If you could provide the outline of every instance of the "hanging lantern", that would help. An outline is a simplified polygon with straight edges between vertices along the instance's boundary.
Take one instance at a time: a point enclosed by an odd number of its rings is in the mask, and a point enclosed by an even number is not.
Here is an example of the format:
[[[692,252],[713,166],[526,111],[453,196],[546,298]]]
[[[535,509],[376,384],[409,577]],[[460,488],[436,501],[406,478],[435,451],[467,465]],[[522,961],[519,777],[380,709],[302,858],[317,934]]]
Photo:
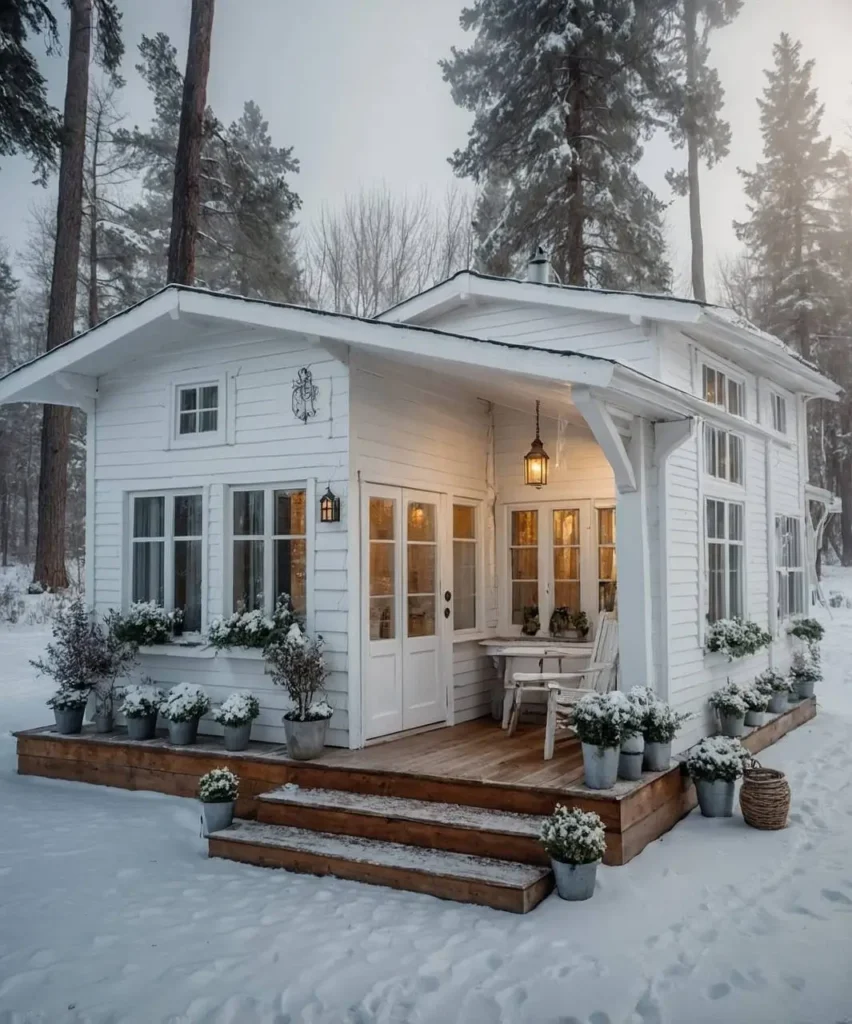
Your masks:
[[[340,498],[334,495],[329,486],[320,499],[320,521],[325,523],[340,522]]]
[[[536,435],[529,452],[524,458],[524,476],[525,484],[540,488],[548,483],[548,466],[549,458],[540,439],[540,402],[536,400]]]

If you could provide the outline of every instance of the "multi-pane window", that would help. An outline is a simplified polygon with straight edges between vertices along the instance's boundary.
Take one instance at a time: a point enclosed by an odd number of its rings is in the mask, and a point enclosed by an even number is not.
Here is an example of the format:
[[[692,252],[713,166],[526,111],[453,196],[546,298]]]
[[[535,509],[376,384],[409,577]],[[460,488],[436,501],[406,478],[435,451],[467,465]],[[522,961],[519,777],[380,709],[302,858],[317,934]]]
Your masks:
[[[201,494],[170,494],[166,495],[136,496],[132,499],[132,519],[131,598],[133,602],[151,601],[170,610],[178,609],[184,612],[184,630],[199,631],[201,627],[202,554],[203,518]]]
[[[779,622],[804,611],[804,576],[801,520],[795,517],[779,515],[775,520],[775,550],[778,614]]]
[[[436,632],[438,575],[437,518],[437,508],[435,504],[418,501],[408,501],[406,513],[406,545],[407,637],[434,636]]]
[[[616,553],[615,545],[615,508],[597,508],[598,546],[598,611],[613,611],[615,607],[617,584]]]
[[[476,507],[468,504],[453,504],[453,618],[455,631],[470,630],[475,629],[477,624],[477,564]]]
[[[369,618],[370,641],[393,640],[396,635],[396,606],[397,584],[396,561],[396,502],[392,498],[371,497],[369,504]]]
[[[576,615],[581,609],[580,578],[580,551],[579,510],[574,508],[552,510],[553,550],[554,606],[558,608],[566,608]]]
[[[770,396],[771,400],[772,420],[772,425],[774,430],[783,434],[787,434],[787,406],[786,399],[779,394],[772,392]]]
[[[704,459],[706,472],[711,476],[737,484],[743,484],[743,464],[744,444],[741,436],[705,423],[704,430]]]
[[[511,512],[510,554],[511,570],[511,621],[513,625],[522,625],[524,621],[524,610],[538,607],[538,512],[535,508],[515,511]]]
[[[730,378],[725,374],[711,366],[703,365],[703,396],[706,401],[724,409],[733,415],[743,417],[745,413],[744,386],[742,382]]]
[[[707,498],[705,513],[707,596],[707,618],[710,623],[720,619],[742,617],[744,597],[744,509],[742,504]]]
[[[297,614],[304,616],[306,609],[306,491],[302,489],[256,488],[232,491],[232,524],[233,542],[232,579],[232,602],[234,611],[262,610],[270,615],[280,597],[288,595]]]
[[[208,385],[188,386],[177,388],[177,436],[182,437],[217,432],[219,428],[219,388],[217,384]]]

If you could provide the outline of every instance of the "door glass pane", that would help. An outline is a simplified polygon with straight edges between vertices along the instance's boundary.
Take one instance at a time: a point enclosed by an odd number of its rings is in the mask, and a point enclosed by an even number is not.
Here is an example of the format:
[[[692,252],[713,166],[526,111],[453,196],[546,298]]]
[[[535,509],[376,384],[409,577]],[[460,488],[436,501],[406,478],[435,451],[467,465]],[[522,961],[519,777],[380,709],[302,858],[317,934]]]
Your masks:
[[[393,499],[370,498],[369,514],[370,540],[393,540],[395,535],[394,517],[395,503]]]
[[[370,641],[395,639],[395,606],[393,597],[370,598]]]
[[[476,624],[476,543],[464,540],[455,540],[453,544],[453,609],[455,630],[463,630],[475,628]]]
[[[615,569],[616,559],[614,547],[601,547],[599,550],[599,579],[608,581],[615,579],[616,574]]]
[[[599,584],[599,611],[613,611],[615,608],[616,592],[617,584],[614,582],[607,582],[601,581]]]
[[[534,509],[513,511],[511,517],[510,569],[512,581],[512,599],[511,620],[513,625],[523,625],[525,609],[538,608],[538,511]]]
[[[598,541],[600,545],[611,544],[615,543],[615,508],[598,508]]]
[[[144,541],[133,543],[132,596],[132,602],[145,602],[152,601],[161,606],[164,604],[164,553],[165,543],[161,541],[148,542]]]
[[[577,509],[560,509],[553,512],[553,546],[570,545],[579,545],[579,514]]]
[[[408,594],[434,594],[436,590],[436,545],[412,543],[408,545]]]
[[[537,510],[512,511],[512,546],[536,546],[538,542],[538,515]]]
[[[512,577],[516,580],[536,580],[538,575],[538,553],[536,548],[516,548],[512,550]]]
[[[554,580],[579,580],[579,548],[575,547],[565,548],[556,548],[554,551]]]
[[[579,612],[581,608],[580,597],[579,570],[579,509],[559,509],[553,511],[553,556],[554,608],[567,608],[573,613]]]
[[[165,523],[164,517],[165,499],[162,495],[157,497],[138,497],[134,499],[134,537],[141,538],[155,538],[164,537]]]
[[[174,537],[200,537],[202,533],[202,495],[181,495],[174,498]]]
[[[256,491],[235,491],[233,495],[233,522],[234,534],[238,536],[261,536],[264,532],[264,493],[261,489]]]
[[[580,609],[580,582],[555,581],[555,606],[568,608],[573,612],[578,612]]]
[[[522,625],[524,621],[524,609],[538,607],[538,582],[512,582],[512,623],[516,625]]]
[[[453,537],[457,539],[475,539],[475,530],[476,510],[474,506],[462,505],[453,505]]]
[[[304,616],[306,612],[306,542],[302,539],[274,540],[274,570],[275,602],[285,594],[289,596],[297,615]]]
[[[303,489],[295,491],[276,491],[274,495],[274,531],[276,535],[304,535],[306,531],[305,511],[306,507],[306,493]]]
[[[233,582],[233,609],[239,613],[263,608],[263,550],[264,542],[260,540],[234,540]]]
[[[435,540],[435,505],[410,501],[408,505],[407,522],[407,535],[409,541],[426,541],[431,542]]]
[[[421,595],[417,596],[410,595],[408,599],[408,637],[415,637],[431,636],[435,634],[435,607],[436,603],[434,595],[428,596]]]
[[[184,611],[184,630],[189,631],[201,631],[201,540],[176,540],[174,551],[174,598],[175,608]]]
[[[395,591],[395,549],[393,543],[381,542],[371,542],[370,547],[370,596],[394,595]]]

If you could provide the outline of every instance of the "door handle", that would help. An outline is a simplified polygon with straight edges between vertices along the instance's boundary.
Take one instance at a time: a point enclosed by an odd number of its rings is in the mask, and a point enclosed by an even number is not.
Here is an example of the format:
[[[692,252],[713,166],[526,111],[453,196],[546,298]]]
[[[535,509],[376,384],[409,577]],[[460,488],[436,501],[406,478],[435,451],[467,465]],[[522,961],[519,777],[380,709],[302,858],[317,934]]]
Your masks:
[[[444,616],[445,618],[449,618],[451,614],[451,611],[449,607],[445,607],[444,612]]]
[[[451,600],[452,596],[451,592],[449,590],[445,591],[444,596],[445,601],[449,602]]]

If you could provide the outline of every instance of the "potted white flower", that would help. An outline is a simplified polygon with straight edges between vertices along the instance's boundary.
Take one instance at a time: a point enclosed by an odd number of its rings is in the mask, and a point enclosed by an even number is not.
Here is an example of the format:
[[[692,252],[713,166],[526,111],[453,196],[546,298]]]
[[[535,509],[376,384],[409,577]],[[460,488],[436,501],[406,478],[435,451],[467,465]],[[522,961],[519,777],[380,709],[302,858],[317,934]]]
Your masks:
[[[155,689],[151,680],[146,677],[141,684],[129,687],[125,692],[120,711],[125,716],[129,740],[149,740],[155,737],[158,714],[165,695]]]
[[[58,690],[47,700],[47,706],[53,709],[57,733],[64,735],[78,734],[82,732],[83,719],[89,692],[66,687]]]
[[[552,815],[543,822],[540,833],[541,842],[550,857],[558,894],[562,899],[576,901],[589,899],[593,895],[596,881],[596,872],[606,848],[605,830],[601,819],[595,812],[586,812],[557,805]]]
[[[707,817],[732,817],[735,781],[743,775],[743,762],[748,753],[738,740],[720,736],[704,738],[689,751],[686,763],[687,771],[695,783],[701,814]]]
[[[769,694],[756,686],[742,688],[741,695],[747,709],[745,717],[745,725],[749,727],[759,727],[765,724],[767,719],[767,711],[770,699]]]
[[[725,653],[730,661],[754,654],[771,644],[772,636],[754,621],[735,618],[717,620],[708,626],[706,636],[706,644],[705,648],[707,653]]]
[[[125,614],[112,610],[107,616],[107,623],[111,633],[123,642],[141,646],[159,646],[172,642],[175,614],[167,612],[154,601],[132,603]],[[182,613],[178,614],[182,623]]]
[[[809,653],[801,651],[795,652],[792,659],[791,672],[792,681],[795,689],[796,699],[803,700],[814,696],[815,683],[823,678],[817,655],[812,647]]]
[[[745,734],[745,718],[748,708],[742,694],[741,688],[735,683],[728,681],[725,686],[711,694],[708,701],[711,707],[715,709],[720,721],[721,735],[728,737],[738,737]]]
[[[212,716],[215,721],[223,725],[224,741],[225,749],[232,752],[246,749],[249,744],[252,723],[260,714],[259,701],[252,693],[231,693],[219,708],[214,709]]]
[[[768,712],[775,714],[784,713],[788,708],[788,698],[793,686],[792,680],[773,669],[768,669],[756,677],[754,686],[767,694],[769,699],[768,706]]]
[[[618,771],[623,718],[619,700],[612,694],[603,695],[592,691],[580,700],[574,709],[573,727],[582,745],[585,779],[586,785],[592,789],[608,789],[615,785]]]
[[[201,804],[205,836],[228,827],[232,824],[235,804],[238,796],[239,777],[227,767],[213,768],[199,779],[198,797]]]
[[[329,722],[334,710],[322,696],[327,672],[322,653],[323,637],[308,638],[297,621],[293,622],[285,634],[274,634],[264,649],[264,659],[274,683],[283,687],[294,705],[283,717],[288,757],[300,760],[309,760],[320,756],[324,748]]]
[[[160,713],[168,722],[170,742],[175,745],[189,745],[196,742],[199,722],[200,718],[209,711],[211,702],[203,688],[197,684],[181,683],[172,688],[160,706]]]
[[[672,742],[679,728],[691,715],[677,712],[664,701],[654,700],[645,708],[644,725],[645,753],[644,751],[643,769],[650,771],[666,771],[670,767]]]
[[[645,704],[648,692],[646,687],[636,688],[627,694],[614,690],[610,696],[620,716],[620,725],[621,737],[618,770],[618,777],[627,780],[636,781],[641,778],[645,743],[643,731]]]
[[[214,620],[209,627],[207,638],[209,644],[219,650],[227,651],[234,648],[247,649],[263,649],[275,634],[285,634],[296,620],[288,594],[279,598],[272,616],[266,616],[261,610],[237,611],[227,618]]]

